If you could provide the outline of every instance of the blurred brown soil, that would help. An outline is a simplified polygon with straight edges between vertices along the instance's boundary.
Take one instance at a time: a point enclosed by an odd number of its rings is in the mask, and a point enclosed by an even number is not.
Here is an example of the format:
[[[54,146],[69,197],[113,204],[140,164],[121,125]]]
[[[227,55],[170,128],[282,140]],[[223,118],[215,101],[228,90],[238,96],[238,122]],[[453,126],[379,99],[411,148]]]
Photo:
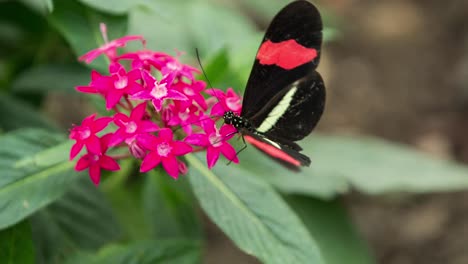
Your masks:
[[[335,0],[323,2],[336,12],[342,23],[343,35],[339,40],[325,47],[324,73],[329,93],[328,107],[321,126],[322,131],[344,133],[369,134],[412,145],[435,156],[454,159],[468,163],[468,79],[468,1],[439,1],[435,0],[403,1],[379,1]],[[345,197],[346,203],[353,218],[364,236],[368,241],[379,263],[386,264],[468,264],[468,192],[425,195],[373,197],[356,194]]]

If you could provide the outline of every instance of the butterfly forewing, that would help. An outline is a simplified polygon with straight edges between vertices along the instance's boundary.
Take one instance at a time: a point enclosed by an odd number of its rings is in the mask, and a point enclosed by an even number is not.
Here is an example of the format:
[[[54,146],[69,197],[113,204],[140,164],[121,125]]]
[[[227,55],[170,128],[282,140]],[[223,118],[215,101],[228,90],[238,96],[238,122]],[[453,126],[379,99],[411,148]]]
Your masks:
[[[259,48],[249,79],[246,86],[241,116],[249,118],[255,115],[269,102],[273,95],[280,93],[287,86],[309,74],[317,67],[320,56],[320,49],[322,41],[322,24],[320,15],[315,6],[306,1],[297,1],[288,5],[277,14],[272,21]]]
[[[254,116],[250,118],[251,123],[255,126],[258,132],[274,140],[285,143],[289,141],[296,141],[301,139],[308,135],[314,128],[318,122],[323,112],[325,103],[325,89],[323,81],[319,73],[314,70],[312,73],[292,83],[275,96]]]

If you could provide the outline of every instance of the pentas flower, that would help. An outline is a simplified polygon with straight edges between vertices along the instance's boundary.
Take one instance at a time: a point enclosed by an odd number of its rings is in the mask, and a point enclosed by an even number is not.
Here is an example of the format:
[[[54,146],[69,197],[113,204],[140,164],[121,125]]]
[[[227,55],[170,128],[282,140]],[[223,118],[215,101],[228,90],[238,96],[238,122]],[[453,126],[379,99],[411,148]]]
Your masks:
[[[165,53],[161,52],[157,52],[150,50],[141,50],[143,51],[130,52],[122,55],[117,58],[119,60],[131,60],[131,64],[132,68],[139,68],[144,69],[150,71],[152,66],[156,68],[156,69],[160,69],[170,60],[171,56]]]
[[[189,84],[189,83],[182,81],[176,82],[178,83],[173,84],[173,88],[178,91],[184,94],[189,100],[184,102],[187,106],[191,105],[194,102],[198,104],[203,110],[207,110],[207,105],[206,101],[201,92],[206,88],[206,83],[202,81],[196,80]]]
[[[226,141],[238,132],[233,126],[229,125],[224,125],[218,130],[213,120],[208,119],[203,122],[203,128],[206,133],[200,134],[193,134],[188,136],[184,141],[190,144],[207,148],[207,152],[206,156],[208,168],[212,168],[216,163],[219,159],[220,153],[229,160],[237,164],[239,161],[237,157],[235,149]]]
[[[123,96],[136,93],[142,90],[143,88],[138,82],[141,78],[141,73],[140,69],[134,69],[128,72],[125,69],[120,63],[114,63],[110,65],[109,69],[111,76],[104,77],[97,80],[95,85],[100,87],[103,91],[105,89],[106,107],[108,110],[112,108],[120,101]]]
[[[161,73],[164,75],[169,74],[175,74],[175,77],[178,78],[185,77],[192,81],[194,80],[194,73],[199,73],[201,72],[197,69],[191,66],[184,64],[180,63],[176,58],[170,58],[161,69]]]
[[[180,126],[187,135],[190,135],[192,132],[192,125],[200,125],[200,121],[204,115],[200,113],[200,109],[196,105],[192,105],[187,108],[182,106],[184,105],[179,102],[174,102],[174,104],[169,106],[170,107],[163,112],[163,121],[169,126]]]
[[[98,72],[96,70],[92,70],[91,73],[91,81],[88,86],[79,86],[75,87],[76,90],[83,93],[100,94],[104,96],[105,96],[105,86],[103,90],[100,85],[98,85],[100,79],[103,78],[103,75],[102,75]]]
[[[101,178],[101,170],[120,170],[117,160],[131,157],[141,160],[140,172],[146,172],[160,165],[174,180],[188,172],[188,168],[182,157],[194,151],[206,151],[208,168],[213,168],[221,154],[234,163],[238,162],[236,151],[227,141],[238,131],[230,125],[224,125],[218,128],[206,111],[211,111],[212,115],[222,116],[226,111],[241,112],[240,98],[231,88],[226,92],[216,89],[207,89],[204,81],[196,80],[194,75],[199,73],[198,69],[179,62],[180,52],[175,56],[146,49],[123,53],[118,49],[126,45],[128,41],[139,40],[145,46],[145,39],[140,36],[128,36],[108,42],[105,25],[101,25],[101,31],[106,44],[83,55],[80,60],[89,63],[100,55],[106,56],[110,61],[109,74],[102,74],[93,69],[91,73],[91,80],[88,85],[77,86],[75,90],[84,93],[101,95],[105,100],[106,109],[111,112],[108,117],[96,118],[96,114],[86,117],[81,125],[72,127],[69,138],[76,141],[70,151],[70,159],[75,159],[84,148],[88,151],[78,159],[74,170],[82,171],[87,169],[94,184],[98,185]],[[205,98],[203,91],[211,96]],[[107,153],[119,153],[112,156]],[[193,149],[190,144],[198,147]]]
[[[170,99],[175,100],[187,100],[187,97],[181,93],[171,88],[171,86],[174,79],[174,75],[170,74],[163,76],[162,81],[157,81],[148,71],[143,71],[142,75],[147,88],[144,90],[132,95],[131,99],[144,100],[150,100],[157,111],[160,111],[162,108],[164,100]]]
[[[160,128],[156,124],[149,120],[144,119],[146,114],[146,103],[142,103],[137,106],[131,111],[130,116],[120,113],[115,114],[113,120],[115,124],[120,128],[114,133],[110,143],[111,146],[116,146],[124,141],[129,145],[138,139],[137,136],[140,136],[139,139],[144,139],[144,134],[148,134],[156,131]]]
[[[204,91],[208,94],[217,98],[218,101],[214,104],[211,110],[210,115],[215,116],[221,116],[227,111],[231,111],[239,115],[241,111],[241,101],[242,103],[241,97],[237,94],[235,92],[232,88],[228,88],[226,92],[215,88],[211,88]]]
[[[101,22],[100,27],[101,33],[104,40],[105,44],[98,48],[90,51],[79,58],[79,61],[84,61],[89,64],[95,59],[102,54],[106,55],[112,60],[117,56],[116,49],[126,46],[127,42],[137,40],[139,40],[144,46],[146,41],[142,36],[136,35],[126,36],[122,38],[116,39],[109,42],[107,35],[107,29],[105,24]]]
[[[82,149],[85,145],[89,152],[98,154],[101,153],[101,145],[99,139],[96,134],[104,129],[113,119],[109,117],[104,117],[95,119],[96,113],[85,118],[80,126],[76,126],[72,128],[69,137],[71,139],[76,140],[76,143],[72,146],[70,154],[70,160],[74,159],[76,156]]]
[[[142,172],[146,172],[156,167],[161,163],[163,167],[169,175],[176,179],[178,178],[179,174],[179,164],[177,160],[176,156],[181,156],[186,154],[192,151],[192,147],[186,143],[179,141],[173,140],[173,132],[169,129],[161,129],[158,136],[153,138],[146,147],[151,151],[147,154],[142,163],[140,171]]]
[[[80,171],[87,169],[89,169],[89,174],[92,181],[95,185],[99,185],[101,174],[101,169],[112,171],[120,170],[119,164],[111,157],[105,154],[109,146],[108,142],[112,136],[111,134],[107,134],[99,140],[101,152],[99,153],[93,153],[89,152],[81,157],[76,164],[75,170]]]

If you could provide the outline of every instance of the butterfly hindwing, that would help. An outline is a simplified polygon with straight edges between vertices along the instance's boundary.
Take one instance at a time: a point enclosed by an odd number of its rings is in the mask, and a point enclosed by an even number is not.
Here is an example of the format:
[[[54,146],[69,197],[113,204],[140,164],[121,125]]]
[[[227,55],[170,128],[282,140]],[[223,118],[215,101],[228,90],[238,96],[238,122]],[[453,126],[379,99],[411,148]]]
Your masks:
[[[306,1],[295,1],[284,8],[275,16],[267,30],[264,38],[257,53],[255,61],[245,91],[242,111],[241,116],[250,118],[256,114],[262,107],[268,103],[272,96],[281,92],[285,87],[309,74],[317,67],[320,56],[320,49],[322,41],[322,24],[320,15],[315,6]]]
[[[252,133],[248,133],[244,135],[245,140],[267,154],[272,157],[280,160],[290,165],[298,167],[299,166],[309,166],[311,162],[309,158],[299,152],[277,142],[275,142],[265,137]]]

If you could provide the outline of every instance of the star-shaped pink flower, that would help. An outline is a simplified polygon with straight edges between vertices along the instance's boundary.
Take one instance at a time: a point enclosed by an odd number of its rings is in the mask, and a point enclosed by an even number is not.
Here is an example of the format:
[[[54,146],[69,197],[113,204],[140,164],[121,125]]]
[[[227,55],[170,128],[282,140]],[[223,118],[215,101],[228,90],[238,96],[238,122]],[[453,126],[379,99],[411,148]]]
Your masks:
[[[131,60],[132,68],[139,68],[144,69],[150,71],[152,66],[159,70],[160,68],[167,63],[171,56],[165,53],[161,52],[157,52],[150,50],[139,50],[141,51],[130,52],[123,54],[118,57],[119,60]]]
[[[107,29],[105,24],[101,22],[100,27],[102,36],[105,42],[105,44],[98,48],[90,51],[80,57],[79,56],[79,61],[84,61],[89,64],[95,59],[102,54],[106,54],[113,62],[117,55],[116,48],[126,47],[127,42],[131,41],[138,40],[145,46],[146,40],[142,36],[138,35],[131,35],[116,39],[109,42],[107,36]]]
[[[190,144],[207,148],[207,156],[206,154],[208,168],[212,168],[216,163],[219,158],[220,153],[229,160],[237,164],[239,161],[237,157],[235,149],[227,142],[237,131],[233,126],[229,125],[224,125],[218,130],[214,121],[210,119],[208,119],[203,122],[203,128],[206,134],[193,134],[188,136],[184,141]]]
[[[195,80],[194,75],[195,73],[199,73],[201,72],[197,69],[191,66],[184,64],[180,63],[177,58],[170,58],[162,67],[160,70],[163,75],[168,74],[174,74],[176,78],[185,77],[192,81]]]
[[[173,141],[173,134],[171,130],[167,128],[160,130],[158,137],[153,137],[146,147],[151,151],[146,155],[141,165],[140,172],[146,172],[156,167],[161,163],[163,167],[169,175],[175,179],[177,179],[179,174],[179,163],[176,156],[184,155],[192,151],[192,147],[186,143],[178,141]]]
[[[158,82],[150,73],[146,71],[142,71],[142,76],[144,81],[146,85],[146,89],[132,95],[131,99],[144,100],[151,100],[156,110],[160,111],[162,108],[164,100],[168,99],[177,100],[187,100],[187,97],[181,93],[175,90],[171,87],[175,76],[171,74],[163,76],[162,80]]]
[[[77,141],[72,147],[70,153],[70,160],[74,159],[76,156],[82,149],[85,145],[89,152],[97,154],[101,153],[101,145],[99,139],[96,134],[104,129],[108,125],[112,118],[106,117],[99,118],[95,120],[96,114],[92,114],[84,119],[80,126],[74,126],[71,130],[69,138]]]
[[[109,66],[109,70],[112,76],[106,76],[99,79],[95,81],[95,86],[99,87],[104,92],[106,101],[106,107],[108,110],[112,108],[119,102],[122,97],[126,95],[133,94],[143,89],[143,88],[138,82],[141,78],[141,71],[138,69],[134,69],[128,72],[127,72],[123,66],[118,63],[114,63]]]
[[[113,120],[115,124],[120,128],[116,131],[110,141],[110,146],[115,146],[125,141],[129,146],[136,140],[138,135],[151,133],[156,131],[160,128],[157,125],[149,120],[145,119],[146,111],[146,103],[141,103],[132,110],[129,117],[122,113],[118,113],[114,115]]]
[[[228,88],[226,92],[215,88],[211,88],[204,91],[212,96],[217,98],[216,102],[213,106],[211,110],[210,115],[215,116],[221,116],[227,111],[231,111],[235,113],[240,114],[242,106],[241,103],[241,97],[237,94],[235,92],[232,88]]]
[[[78,161],[75,166],[75,171],[81,171],[89,168],[89,174],[91,179],[96,186],[99,184],[101,175],[101,169],[112,171],[120,170],[119,164],[111,157],[105,154],[108,148],[109,144],[108,145],[109,140],[112,135],[111,134],[107,134],[100,139],[99,142],[101,146],[100,148],[102,152],[98,153],[88,153],[82,156]]]
[[[193,105],[193,101],[197,103],[203,110],[207,110],[207,105],[206,100],[201,93],[205,88],[206,87],[206,83],[202,81],[196,80],[195,80],[190,84],[189,84],[183,81],[179,81],[174,84],[173,85],[174,89],[184,94],[189,100],[184,102],[187,106],[192,105]]]
[[[200,109],[195,105],[191,105],[186,108],[183,104],[178,101],[175,101],[174,104],[163,110],[163,121],[169,126],[176,126],[180,125],[186,134],[189,135],[192,133],[192,125],[196,125],[196,124],[200,125],[200,121],[204,116],[200,111]]]

